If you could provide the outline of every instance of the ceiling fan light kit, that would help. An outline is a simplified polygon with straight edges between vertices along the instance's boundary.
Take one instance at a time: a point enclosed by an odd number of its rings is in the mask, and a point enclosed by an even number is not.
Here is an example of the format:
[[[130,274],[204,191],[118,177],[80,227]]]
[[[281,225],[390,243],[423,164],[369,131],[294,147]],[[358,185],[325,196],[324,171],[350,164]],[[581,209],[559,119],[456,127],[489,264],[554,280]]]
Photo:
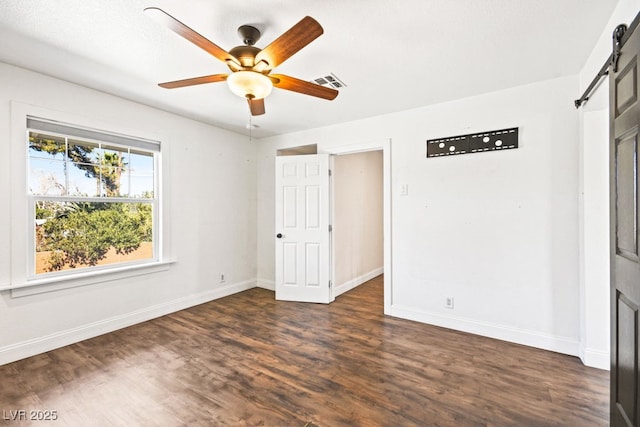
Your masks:
[[[272,82],[266,75],[253,71],[238,71],[229,75],[227,79],[228,86],[233,93],[243,98],[250,99],[262,99],[266,97],[271,93],[273,86]]]
[[[262,50],[254,46],[261,35],[257,28],[247,25],[240,26],[237,31],[244,44],[226,51],[162,10],[155,7],[149,7],[144,10],[150,16],[177,34],[204,50],[226,64],[230,70],[231,74],[216,74],[162,83],[158,86],[169,89],[218,82],[226,80],[230,89],[234,94],[247,99],[251,115],[260,115],[265,113],[264,98],[269,95],[274,87],[329,100],[335,99],[339,93],[335,89],[281,74],[269,75],[271,71],[322,34],[323,30],[319,23],[308,15]]]

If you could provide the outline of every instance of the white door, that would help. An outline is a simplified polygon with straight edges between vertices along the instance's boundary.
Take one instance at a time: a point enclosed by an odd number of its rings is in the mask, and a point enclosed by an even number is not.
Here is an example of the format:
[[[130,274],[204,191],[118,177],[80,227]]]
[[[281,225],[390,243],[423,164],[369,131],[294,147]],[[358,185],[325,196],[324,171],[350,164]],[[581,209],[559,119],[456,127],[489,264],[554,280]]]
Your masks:
[[[276,244],[276,281],[275,288],[277,300],[323,303],[329,303],[333,299],[330,287],[330,242],[329,219],[330,215],[329,198],[329,155],[323,153],[317,155],[283,156],[276,157],[276,224],[274,237]]]

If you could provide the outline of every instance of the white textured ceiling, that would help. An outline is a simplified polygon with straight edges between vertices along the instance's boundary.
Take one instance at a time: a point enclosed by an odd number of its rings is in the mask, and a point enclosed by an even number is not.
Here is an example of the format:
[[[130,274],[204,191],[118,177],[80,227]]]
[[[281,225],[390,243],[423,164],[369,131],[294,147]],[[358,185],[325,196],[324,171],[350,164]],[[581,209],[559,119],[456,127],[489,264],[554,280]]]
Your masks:
[[[334,102],[277,89],[266,99],[266,115],[253,118],[255,137],[275,135],[419,107],[575,73],[581,69],[618,0],[213,0],[0,0],[0,60],[245,134],[249,115],[246,101],[232,94],[224,82],[170,90],[159,88],[156,83],[229,71],[224,64],[144,15],[144,7],[158,6],[226,50],[242,43],[235,31],[241,24],[252,24],[264,32],[257,46],[264,47],[306,15],[314,17],[324,27],[324,34],[274,70],[308,81],[333,72],[347,84]]]

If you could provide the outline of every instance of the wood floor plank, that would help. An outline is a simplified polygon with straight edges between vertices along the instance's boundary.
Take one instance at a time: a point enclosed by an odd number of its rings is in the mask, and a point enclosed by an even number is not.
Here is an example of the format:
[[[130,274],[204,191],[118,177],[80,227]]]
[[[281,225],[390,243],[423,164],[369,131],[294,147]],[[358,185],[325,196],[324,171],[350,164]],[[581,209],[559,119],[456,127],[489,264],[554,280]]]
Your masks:
[[[272,292],[257,288],[37,356],[0,367],[0,409],[6,413],[17,410],[57,410],[59,419],[50,425],[65,426],[393,426],[604,426],[608,424],[608,372],[584,367],[577,358],[395,318],[383,316],[383,280],[382,275],[324,305],[276,301]],[[2,426],[47,425],[42,422],[0,419]]]

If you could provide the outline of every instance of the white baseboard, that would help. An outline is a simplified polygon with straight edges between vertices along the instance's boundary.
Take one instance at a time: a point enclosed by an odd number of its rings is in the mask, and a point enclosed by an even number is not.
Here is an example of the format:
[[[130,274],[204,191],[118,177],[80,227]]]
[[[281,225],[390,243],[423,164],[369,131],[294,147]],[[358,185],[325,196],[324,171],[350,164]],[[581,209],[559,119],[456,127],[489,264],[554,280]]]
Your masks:
[[[353,279],[339,285],[336,285],[334,289],[334,297],[336,297],[380,275],[384,273],[384,268],[380,267]]]
[[[381,274],[383,274],[384,269],[381,267],[370,272],[344,283],[335,287],[335,295],[336,297],[340,295]],[[268,290],[275,291],[275,281],[273,280],[257,278],[257,287],[263,288]]]
[[[255,286],[265,289],[273,291],[275,291],[275,281],[266,279],[262,279],[258,278],[257,281],[257,285]]]
[[[431,313],[392,304],[390,315],[397,317],[479,335],[560,353],[575,356],[579,356],[579,342],[575,339],[547,334],[534,331],[511,327],[454,316],[446,316],[439,313]]]
[[[594,349],[584,348],[581,347],[579,356],[585,366],[591,367],[604,370],[610,370],[610,353],[606,351]]]
[[[34,339],[25,341],[0,348],[0,366],[9,363],[49,351],[120,329],[194,306],[250,289],[256,286],[256,280],[248,280],[192,295],[132,312],[99,321]]]

